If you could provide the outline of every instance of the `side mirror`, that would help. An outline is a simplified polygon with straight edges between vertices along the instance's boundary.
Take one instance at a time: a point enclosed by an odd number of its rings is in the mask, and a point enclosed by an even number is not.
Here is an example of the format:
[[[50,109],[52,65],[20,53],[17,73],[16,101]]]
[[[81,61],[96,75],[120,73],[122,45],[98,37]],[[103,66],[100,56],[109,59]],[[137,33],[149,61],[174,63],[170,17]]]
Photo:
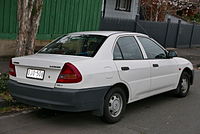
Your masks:
[[[178,57],[177,56],[177,52],[173,50],[168,50],[168,58]]]

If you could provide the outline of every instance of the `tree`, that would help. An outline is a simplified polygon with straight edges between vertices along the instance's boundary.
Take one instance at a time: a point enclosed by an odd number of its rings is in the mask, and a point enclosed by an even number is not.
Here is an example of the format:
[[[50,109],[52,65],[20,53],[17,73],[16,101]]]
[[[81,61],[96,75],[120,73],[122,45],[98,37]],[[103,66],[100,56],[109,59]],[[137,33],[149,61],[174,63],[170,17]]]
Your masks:
[[[141,7],[143,11],[143,15],[145,19],[145,20],[156,21],[163,21],[168,9],[168,4],[169,0],[141,0]]]
[[[16,56],[20,56],[29,55],[34,53],[35,41],[36,35],[38,30],[39,24],[40,19],[42,10],[43,0],[18,0],[18,11],[17,9],[19,28],[17,40],[17,45]]]

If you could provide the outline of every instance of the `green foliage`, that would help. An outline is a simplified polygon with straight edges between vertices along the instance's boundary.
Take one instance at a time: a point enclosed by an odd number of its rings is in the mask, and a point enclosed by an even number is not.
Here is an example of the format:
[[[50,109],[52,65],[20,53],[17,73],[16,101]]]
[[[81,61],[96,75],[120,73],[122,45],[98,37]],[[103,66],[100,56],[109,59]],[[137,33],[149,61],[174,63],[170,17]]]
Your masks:
[[[4,100],[7,103],[2,107],[0,107],[0,117],[1,115],[1,114],[8,113],[12,113],[30,110],[34,110],[38,108],[36,107],[34,107],[26,105],[16,102],[16,100],[12,98],[12,97],[8,91],[7,82],[9,78],[9,75],[6,73],[0,73],[0,98]]]
[[[186,17],[187,20],[197,22],[195,23],[200,23],[200,13],[196,14],[195,15]]]
[[[14,104],[15,100],[13,100],[13,99],[9,92],[5,91],[0,93],[0,98],[1,98],[6,101],[9,102],[13,102]]]
[[[34,110],[39,109],[37,107],[33,107],[21,104],[17,104],[19,105],[12,105],[5,107],[0,107],[0,115],[6,113],[14,113],[23,111]]]
[[[6,73],[0,73],[0,93],[4,91],[7,91],[8,90],[7,86],[7,82],[9,78],[9,75]]]
[[[194,17],[194,19],[198,22],[200,22],[200,12],[199,14],[195,14]]]

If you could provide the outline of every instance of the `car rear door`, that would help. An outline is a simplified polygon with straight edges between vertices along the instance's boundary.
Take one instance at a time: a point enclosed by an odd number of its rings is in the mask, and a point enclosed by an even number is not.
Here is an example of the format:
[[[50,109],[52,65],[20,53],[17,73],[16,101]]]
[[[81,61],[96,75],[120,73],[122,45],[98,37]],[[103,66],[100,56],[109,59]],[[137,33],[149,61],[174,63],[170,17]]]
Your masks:
[[[166,91],[172,89],[174,89],[176,86],[177,80],[179,80],[178,77],[178,69],[176,61],[172,58],[167,58],[167,55],[165,50],[156,42],[154,40],[147,37],[144,37],[140,36],[138,37],[137,37],[141,43],[146,53],[147,57],[148,61],[149,60],[151,68],[151,90],[155,92]]]
[[[150,90],[150,65],[148,60],[144,60],[142,52],[139,45],[136,40],[135,37],[131,36],[122,36],[117,39],[114,49],[113,56],[114,62],[118,70],[119,74],[121,80],[129,85],[129,87],[131,90],[130,99],[132,100],[134,99],[135,100],[139,97],[144,93]]]

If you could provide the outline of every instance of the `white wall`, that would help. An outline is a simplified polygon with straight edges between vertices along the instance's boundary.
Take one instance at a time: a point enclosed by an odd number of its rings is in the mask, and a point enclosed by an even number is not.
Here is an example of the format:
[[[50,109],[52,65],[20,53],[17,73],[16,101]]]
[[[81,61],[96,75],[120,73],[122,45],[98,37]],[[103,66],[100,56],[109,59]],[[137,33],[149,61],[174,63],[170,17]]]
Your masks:
[[[105,12],[105,16],[103,17],[116,18],[131,19],[135,19],[135,16],[138,14],[139,10],[138,12],[139,7],[138,9],[139,4],[139,0],[132,0],[131,5],[131,10],[130,12],[124,11],[115,10],[116,2],[116,0],[104,0],[106,1]]]

